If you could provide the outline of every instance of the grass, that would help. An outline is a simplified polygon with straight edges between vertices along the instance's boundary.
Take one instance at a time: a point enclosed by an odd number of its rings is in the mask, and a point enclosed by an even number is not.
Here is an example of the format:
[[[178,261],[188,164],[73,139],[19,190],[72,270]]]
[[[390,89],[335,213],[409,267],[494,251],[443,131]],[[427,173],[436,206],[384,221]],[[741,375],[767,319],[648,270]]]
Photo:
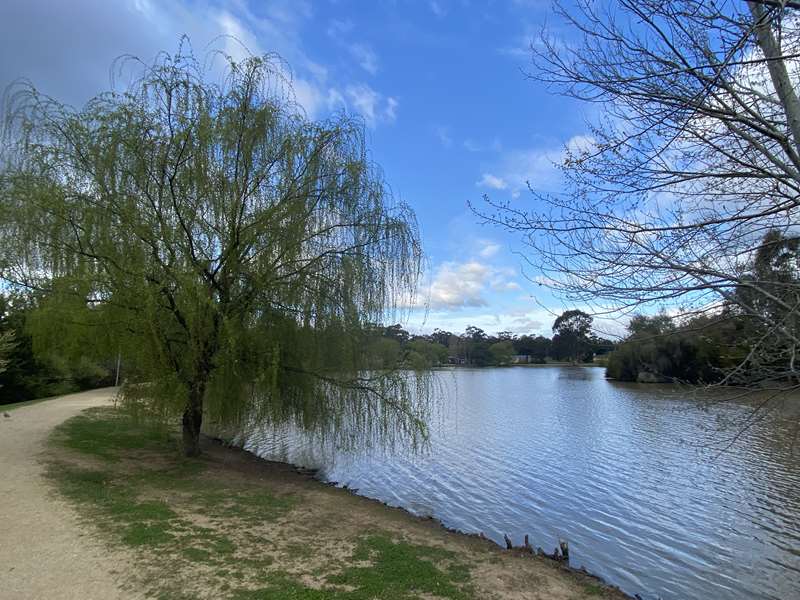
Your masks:
[[[274,489],[264,483],[233,474],[205,459],[182,459],[172,432],[136,422],[117,409],[99,408],[84,412],[60,425],[52,434],[48,476],[56,487],[109,542],[131,553],[131,584],[144,589],[150,597],[166,600],[201,597],[243,600],[324,599],[345,600],[433,598],[468,600],[475,597],[468,564],[453,553],[436,547],[411,543],[397,535],[374,529],[355,535],[338,529],[336,523],[310,524],[303,494]]]
[[[465,600],[475,597],[469,582],[469,572],[462,564],[455,562],[453,553],[440,549],[394,541],[386,534],[373,534],[360,539],[352,559],[356,564],[349,565],[338,574],[327,577],[326,581],[330,586],[316,589],[306,587],[279,573],[273,576],[269,585],[261,589],[240,591],[233,597],[238,600],[296,599],[365,600],[381,599],[392,600],[411,600],[423,593],[432,597]],[[436,565],[449,565],[444,568]]]
[[[598,584],[589,583],[584,585],[584,593],[588,596],[602,596],[605,592],[604,587]]]

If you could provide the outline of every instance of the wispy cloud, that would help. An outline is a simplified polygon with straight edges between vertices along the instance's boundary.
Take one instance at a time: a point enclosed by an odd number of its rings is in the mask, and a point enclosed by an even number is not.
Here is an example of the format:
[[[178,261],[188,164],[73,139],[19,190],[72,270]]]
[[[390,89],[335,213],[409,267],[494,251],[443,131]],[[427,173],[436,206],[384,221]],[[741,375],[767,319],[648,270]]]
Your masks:
[[[484,144],[467,137],[462,144],[465,150],[476,153],[479,152],[500,152],[502,149],[502,143],[497,137],[489,143]]]
[[[484,240],[482,241],[483,247],[477,254],[482,258],[490,258],[494,256],[498,253],[501,248],[500,244]]]
[[[338,100],[345,101],[346,105],[350,106],[363,117],[364,121],[368,127],[373,128],[380,122],[394,122],[397,117],[397,110],[399,103],[396,98],[384,96],[365,83],[360,83],[347,86],[344,91],[344,95],[339,94],[334,91],[331,96],[334,101]]]
[[[362,43],[353,43],[348,46],[348,52],[364,70],[373,75],[377,73],[378,69],[378,56],[372,48],[366,44]]]
[[[327,30],[328,36],[335,38],[348,34],[353,30],[355,25],[353,21],[349,19],[334,19],[329,22]]]
[[[548,191],[558,186],[562,178],[558,166],[568,153],[577,154],[590,151],[595,141],[591,136],[578,135],[569,139],[565,145],[513,150],[503,154],[497,163],[476,182],[476,186],[499,190],[508,190],[515,198],[530,184],[533,188]]]
[[[508,188],[508,184],[504,178],[488,173],[484,173],[480,179],[476,184],[477,186],[482,187],[499,190],[504,190]]]

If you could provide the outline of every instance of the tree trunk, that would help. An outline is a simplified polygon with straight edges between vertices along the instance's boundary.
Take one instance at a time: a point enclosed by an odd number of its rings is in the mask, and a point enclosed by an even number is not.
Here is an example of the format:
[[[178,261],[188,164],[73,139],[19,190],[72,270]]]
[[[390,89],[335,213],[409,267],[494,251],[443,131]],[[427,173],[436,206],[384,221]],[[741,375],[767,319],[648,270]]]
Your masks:
[[[761,3],[752,1],[747,3],[755,20],[755,29],[757,42],[767,61],[767,67],[774,87],[785,113],[795,146],[800,146],[800,100],[795,92],[788,70],[782,48],[773,33],[770,22]]]
[[[182,421],[183,447],[185,456],[190,457],[196,457],[200,455],[200,434],[202,423],[203,400],[205,385],[204,383],[199,385],[193,386],[190,392],[187,405],[183,414]]]

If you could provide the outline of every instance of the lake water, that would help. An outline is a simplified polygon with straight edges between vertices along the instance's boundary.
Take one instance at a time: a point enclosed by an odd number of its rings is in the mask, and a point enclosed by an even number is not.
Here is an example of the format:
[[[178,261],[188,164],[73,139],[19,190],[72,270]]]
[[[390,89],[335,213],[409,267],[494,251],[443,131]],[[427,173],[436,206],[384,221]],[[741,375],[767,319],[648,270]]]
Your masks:
[[[286,430],[264,431],[249,439],[245,447],[263,457],[320,469],[319,478],[358,489],[358,493],[422,515],[432,515],[448,526],[467,532],[482,532],[501,544],[505,532],[519,545],[527,532],[533,545],[552,551],[560,538],[569,540],[572,566],[582,566],[631,594],[666,600],[707,599],[800,599],[800,440],[796,439],[800,415],[790,407],[753,416],[752,406],[743,402],[701,403],[689,392],[666,387],[606,382],[602,369],[574,367],[517,367],[501,369],[459,369],[435,374],[441,386],[441,414],[431,426],[431,445],[426,453],[392,452],[332,453],[306,437]],[[741,430],[745,421],[749,426],[732,446],[720,453],[732,432]]]

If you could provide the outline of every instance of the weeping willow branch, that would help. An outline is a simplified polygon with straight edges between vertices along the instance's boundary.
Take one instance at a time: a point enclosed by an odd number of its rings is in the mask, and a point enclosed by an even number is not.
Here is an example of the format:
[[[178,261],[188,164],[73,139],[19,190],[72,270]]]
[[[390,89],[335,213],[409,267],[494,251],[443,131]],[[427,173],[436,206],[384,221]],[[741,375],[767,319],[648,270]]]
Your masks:
[[[128,89],[101,94],[76,111],[38,92],[31,84],[19,83],[7,97],[2,174],[0,178],[0,273],[8,282],[21,282],[44,293],[36,329],[40,338],[55,331],[122,354],[131,375],[121,395],[130,402],[148,401],[151,412],[166,417],[182,415],[187,453],[195,453],[203,416],[232,423],[254,418],[272,422],[296,420],[315,428],[337,429],[344,414],[365,434],[377,428],[424,436],[424,397],[419,396],[391,364],[376,372],[365,330],[402,309],[400,300],[413,293],[422,267],[419,235],[413,211],[391,195],[380,170],[369,160],[361,124],[342,116],[321,123],[309,122],[295,104],[281,65],[274,56],[252,56],[239,62],[220,54],[202,66],[184,42],[176,55],[160,54],[153,64],[132,63],[139,73]],[[343,385],[361,380],[368,370],[375,379],[370,385]]]

